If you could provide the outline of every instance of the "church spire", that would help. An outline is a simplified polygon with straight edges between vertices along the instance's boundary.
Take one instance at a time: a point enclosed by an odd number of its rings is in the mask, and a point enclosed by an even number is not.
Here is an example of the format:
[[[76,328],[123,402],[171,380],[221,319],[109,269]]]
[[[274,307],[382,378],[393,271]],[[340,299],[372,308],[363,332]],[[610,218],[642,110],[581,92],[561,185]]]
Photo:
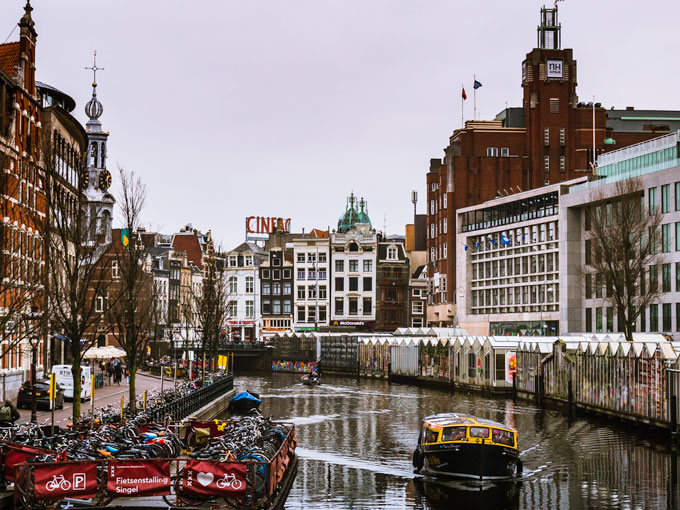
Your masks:
[[[93,56],[93,67],[86,67],[85,69],[93,71],[92,93],[92,97],[85,106],[85,111],[90,120],[87,122],[88,132],[92,132],[94,133],[101,132],[101,123],[99,119],[103,112],[103,107],[101,103],[97,98],[96,87],[97,89],[96,74],[98,70],[104,70],[104,68],[97,67],[96,62],[96,49]]]

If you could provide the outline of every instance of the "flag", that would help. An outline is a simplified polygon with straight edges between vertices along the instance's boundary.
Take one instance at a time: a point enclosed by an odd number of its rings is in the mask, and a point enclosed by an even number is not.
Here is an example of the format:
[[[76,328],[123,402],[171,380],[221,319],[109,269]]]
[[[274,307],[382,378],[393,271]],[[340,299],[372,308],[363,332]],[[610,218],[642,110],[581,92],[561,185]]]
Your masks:
[[[476,249],[479,249],[480,245],[480,243],[478,240],[476,243]]]
[[[489,242],[493,245],[495,246],[499,245],[498,244],[495,240],[490,237],[488,237]]]
[[[475,79],[473,87],[475,90],[481,87],[482,87],[482,83]]]
[[[467,99],[467,97],[464,87],[462,89],[462,99],[465,100]]]
[[[124,247],[126,247],[129,243],[129,236],[130,234],[129,229],[121,229],[121,242]]]
[[[464,247],[464,251],[468,251],[468,246],[464,243],[463,242]]]
[[[502,234],[501,239],[502,244],[509,245],[511,244],[511,242],[509,238],[507,236],[503,235]]]

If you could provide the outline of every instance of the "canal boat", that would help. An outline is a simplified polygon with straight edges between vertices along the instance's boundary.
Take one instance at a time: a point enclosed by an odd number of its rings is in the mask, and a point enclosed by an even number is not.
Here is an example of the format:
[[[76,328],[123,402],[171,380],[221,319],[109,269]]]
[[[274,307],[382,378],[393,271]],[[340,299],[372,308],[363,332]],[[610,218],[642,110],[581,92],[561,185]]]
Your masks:
[[[310,386],[314,386],[319,385],[321,384],[320,380],[320,376],[317,374],[316,376],[312,375],[306,375],[301,378],[302,384]]]
[[[499,480],[512,478],[523,471],[517,445],[517,431],[501,423],[469,415],[454,413],[445,413],[429,416],[423,419],[418,439],[418,443],[413,455],[413,464],[416,472],[427,476],[484,480]]]

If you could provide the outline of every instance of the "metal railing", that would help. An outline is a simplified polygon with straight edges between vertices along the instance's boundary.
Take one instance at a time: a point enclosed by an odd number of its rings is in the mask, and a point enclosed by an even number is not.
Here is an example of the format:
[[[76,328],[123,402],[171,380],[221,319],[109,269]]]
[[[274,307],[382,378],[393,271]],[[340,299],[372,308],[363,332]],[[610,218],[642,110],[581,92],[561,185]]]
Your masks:
[[[161,421],[169,418],[172,420],[180,420],[189,416],[207,405],[211,402],[233,389],[233,373],[226,376],[187,395],[174,400],[156,409],[149,413],[151,417],[154,421]]]

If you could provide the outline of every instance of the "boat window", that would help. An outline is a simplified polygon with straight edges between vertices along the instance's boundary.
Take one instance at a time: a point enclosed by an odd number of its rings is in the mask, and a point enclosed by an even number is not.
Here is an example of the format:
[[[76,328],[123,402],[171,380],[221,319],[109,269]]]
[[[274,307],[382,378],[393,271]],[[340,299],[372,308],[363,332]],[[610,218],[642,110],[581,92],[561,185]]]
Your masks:
[[[446,442],[449,441],[460,441],[465,440],[466,436],[466,427],[455,426],[453,427],[447,427],[443,429],[442,436],[442,441]]]
[[[438,431],[429,429],[426,429],[425,439],[424,442],[427,443],[433,443],[437,442],[438,436]]]
[[[509,446],[514,447],[514,433],[510,431],[503,430],[497,429],[493,429],[492,438],[493,442]]]
[[[485,427],[470,427],[470,437],[477,438],[488,438],[489,436],[489,429]]]

